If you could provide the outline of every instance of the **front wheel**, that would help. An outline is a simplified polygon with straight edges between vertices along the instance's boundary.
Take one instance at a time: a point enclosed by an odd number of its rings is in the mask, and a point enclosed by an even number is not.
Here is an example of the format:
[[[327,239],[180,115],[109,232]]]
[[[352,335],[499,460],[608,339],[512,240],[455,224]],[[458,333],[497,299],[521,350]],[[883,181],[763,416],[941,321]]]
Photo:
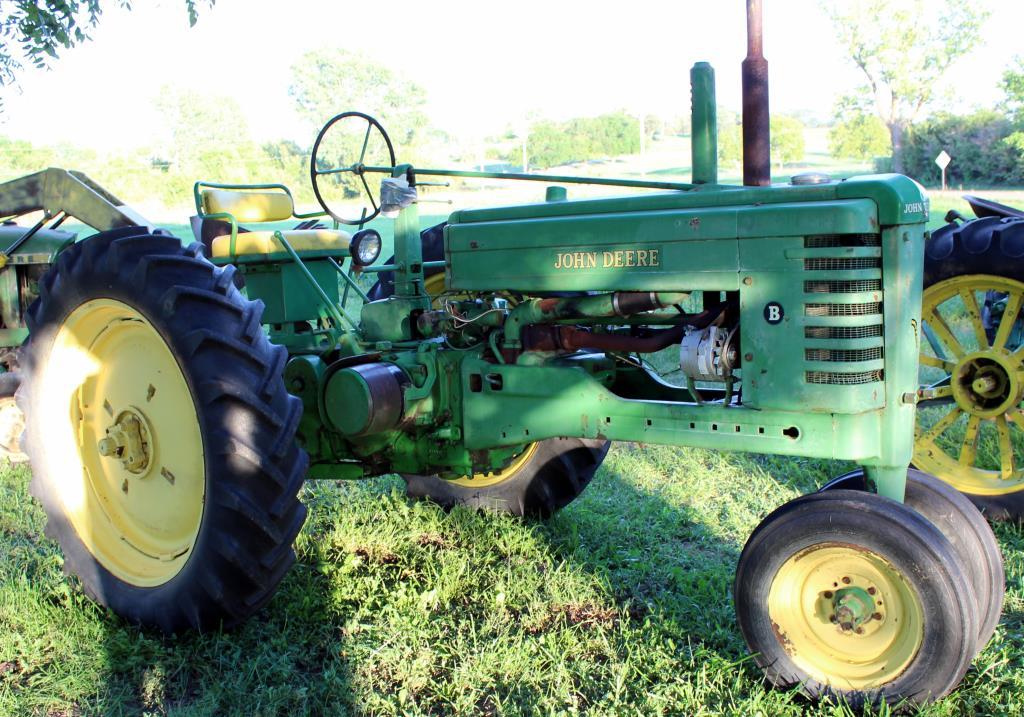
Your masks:
[[[812,698],[835,694],[855,705],[908,702],[919,704],[942,697],[958,685],[975,653],[979,619],[976,599],[965,568],[952,545],[934,525],[912,509],[881,496],[850,490],[837,490],[807,495],[786,504],[764,519],[750,537],[740,557],[733,594],[741,632],[769,681],[778,686],[800,685]]]
[[[271,345],[260,327],[261,304],[246,300],[234,286],[232,268],[216,268],[203,258],[200,244],[184,249],[176,238],[132,229],[104,233],[69,247],[40,284],[40,296],[27,313],[31,335],[25,354],[25,379],[17,398],[28,419],[26,442],[34,474],[31,488],[48,515],[48,531],[65,553],[65,571],[78,577],[89,596],[128,620],[172,632],[185,628],[207,629],[244,620],[268,601],[294,559],[292,544],[307,511],[297,498],[308,459],[294,441],[302,403],[286,392],[281,375],[286,350]]]

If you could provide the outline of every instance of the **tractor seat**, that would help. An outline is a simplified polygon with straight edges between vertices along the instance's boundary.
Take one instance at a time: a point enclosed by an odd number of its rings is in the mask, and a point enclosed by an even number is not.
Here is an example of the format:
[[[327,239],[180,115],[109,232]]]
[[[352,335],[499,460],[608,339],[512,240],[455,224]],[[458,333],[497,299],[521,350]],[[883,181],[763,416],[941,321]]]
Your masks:
[[[291,247],[300,255],[304,252],[330,252],[330,256],[347,254],[351,237],[349,233],[337,230],[320,229],[308,230],[284,230],[280,232]],[[251,231],[237,234],[234,256],[246,256],[280,254],[287,252],[284,246],[275,236],[275,231]],[[230,256],[230,233],[215,238],[211,245],[211,257],[216,258],[226,258]]]

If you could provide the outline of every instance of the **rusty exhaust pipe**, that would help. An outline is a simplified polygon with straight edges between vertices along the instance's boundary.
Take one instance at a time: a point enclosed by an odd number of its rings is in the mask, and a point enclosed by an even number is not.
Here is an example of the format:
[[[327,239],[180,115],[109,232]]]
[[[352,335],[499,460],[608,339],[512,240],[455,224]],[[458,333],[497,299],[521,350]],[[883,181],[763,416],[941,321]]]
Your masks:
[[[742,63],[742,85],[743,183],[747,186],[768,186],[771,180],[768,64],[763,54],[762,0],[747,0],[747,56]]]

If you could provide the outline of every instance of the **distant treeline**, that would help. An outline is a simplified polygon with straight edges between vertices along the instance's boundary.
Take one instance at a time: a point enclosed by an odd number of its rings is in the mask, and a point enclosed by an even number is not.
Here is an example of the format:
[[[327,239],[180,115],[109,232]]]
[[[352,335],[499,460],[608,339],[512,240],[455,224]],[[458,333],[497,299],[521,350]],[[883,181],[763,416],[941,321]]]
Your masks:
[[[945,150],[953,159],[947,169],[947,183],[951,185],[1024,185],[1024,133],[1019,124],[1006,114],[989,110],[985,110],[962,116],[942,113],[912,127],[905,140],[903,151],[904,172],[926,184],[939,184],[942,173],[934,161],[939,152]]]

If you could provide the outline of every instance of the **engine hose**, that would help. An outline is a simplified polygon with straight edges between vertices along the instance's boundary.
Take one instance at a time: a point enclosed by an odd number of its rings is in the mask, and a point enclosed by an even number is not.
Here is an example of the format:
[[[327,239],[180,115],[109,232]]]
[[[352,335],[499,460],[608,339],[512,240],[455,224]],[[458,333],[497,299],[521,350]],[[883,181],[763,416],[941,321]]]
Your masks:
[[[623,317],[672,306],[683,302],[690,296],[686,292],[615,292],[595,295],[585,295],[527,300],[516,306],[504,323],[505,348],[518,349],[520,345],[520,335],[525,326],[549,322],[561,319]]]
[[[620,352],[651,353],[659,351],[681,341],[687,330],[692,328],[703,329],[715,322],[730,307],[726,301],[711,307],[697,314],[688,315],[678,324],[671,328],[659,331],[648,336],[639,337],[620,334],[596,333],[584,328],[561,325],[530,325],[521,332],[525,351],[546,351],[551,352],[585,350]]]

